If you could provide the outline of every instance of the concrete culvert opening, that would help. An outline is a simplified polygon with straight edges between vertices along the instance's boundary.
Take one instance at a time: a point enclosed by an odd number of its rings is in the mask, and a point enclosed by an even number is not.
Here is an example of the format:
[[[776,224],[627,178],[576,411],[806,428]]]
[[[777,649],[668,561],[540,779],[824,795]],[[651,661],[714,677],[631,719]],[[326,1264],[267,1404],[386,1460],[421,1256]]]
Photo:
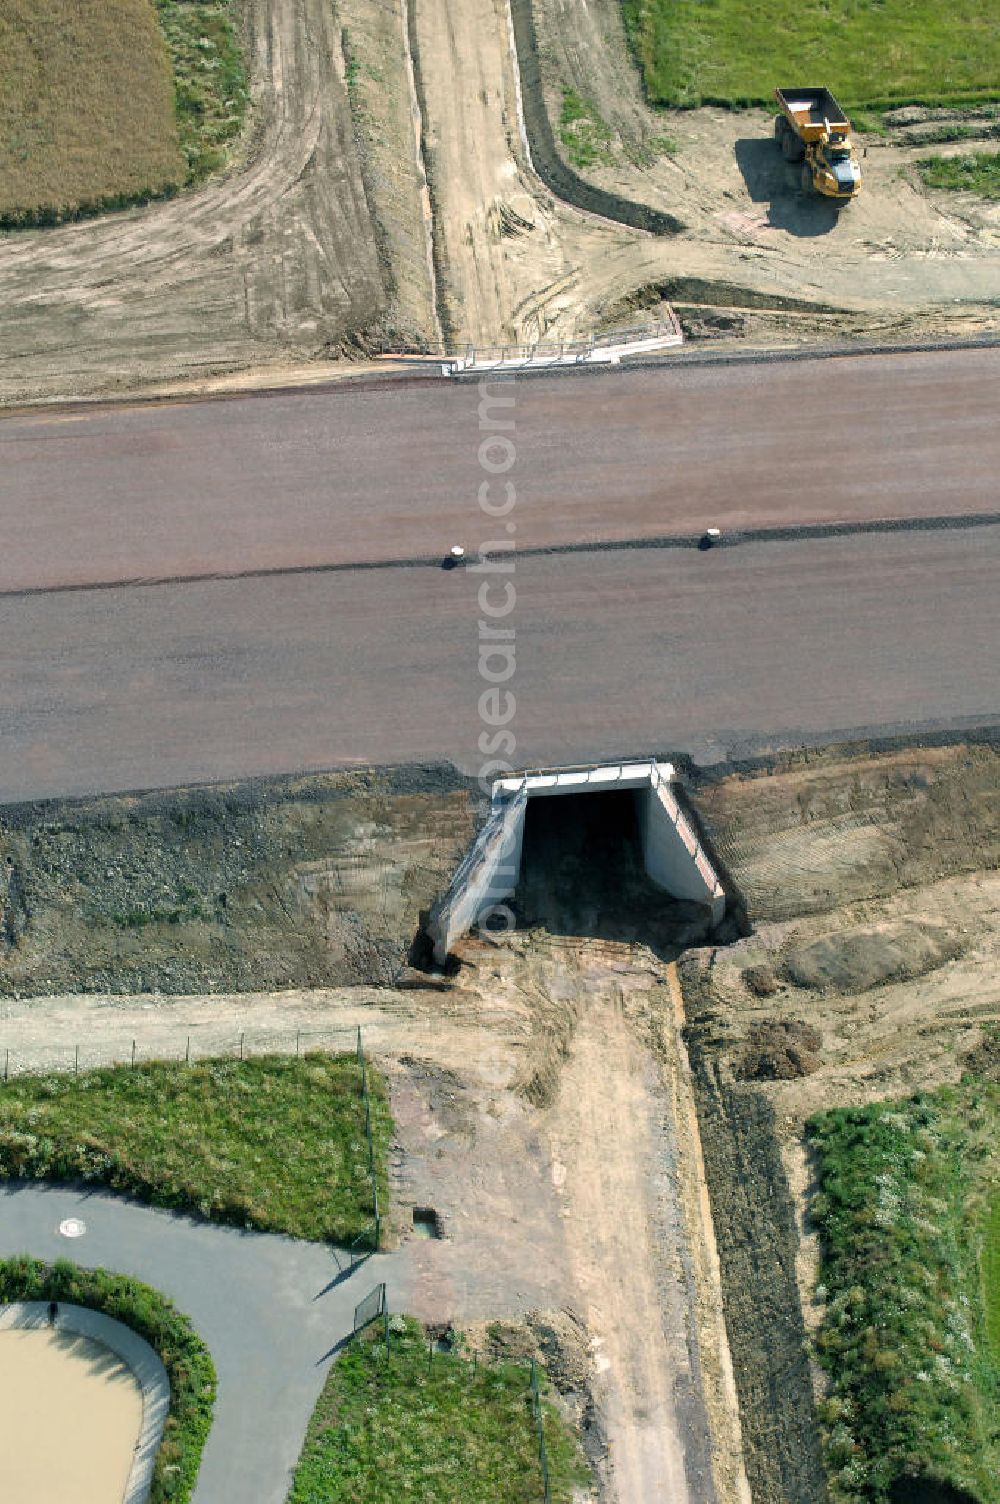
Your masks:
[[[476,924],[484,930],[542,926],[558,933],[630,940],[641,938],[654,946],[681,947],[704,940],[725,913],[725,898],[717,874],[673,788],[671,765],[648,762],[522,774],[495,784],[490,815],[444,897],[431,913],[427,926],[437,964],[444,964],[453,943]]]
[[[509,904],[520,928],[542,928],[552,933],[629,941],[642,938],[657,948],[692,943],[705,938],[713,926],[710,907],[674,897],[648,875],[643,856],[641,821],[645,790],[619,790],[610,792],[531,799],[526,810],[519,882]]]

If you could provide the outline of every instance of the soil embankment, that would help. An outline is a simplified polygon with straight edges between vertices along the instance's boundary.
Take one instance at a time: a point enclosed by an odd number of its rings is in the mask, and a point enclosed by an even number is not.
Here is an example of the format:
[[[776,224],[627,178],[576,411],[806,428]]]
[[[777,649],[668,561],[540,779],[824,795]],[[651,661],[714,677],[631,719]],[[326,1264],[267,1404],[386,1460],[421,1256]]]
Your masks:
[[[557,146],[545,100],[538,53],[538,43],[531,0],[511,0],[511,13],[520,75],[525,127],[533,166],[547,187],[560,198],[576,207],[642,231],[658,235],[674,235],[684,230],[684,222],[675,215],[623,196],[586,180],[568,166]]]
[[[421,918],[461,857],[474,825],[474,809],[464,781],[447,769],[407,769],[388,774],[362,773],[271,780],[134,797],[7,807],[0,819],[0,995],[70,992],[179,994],[392,981],[403,966]]]
[[[817,1294],[818,1249],[808,1210],[813,1188],[803,1124],[817,1110],[896,1096],[958,1079],[1000,1016],[994,981],[1000,929],[1000,848],[997,843],[1000,760],[995,746],[902,747],[878,755],[861,746],[789,755],[747,773],[706,780],[696,795],[699,812],[744,899],[753,932],[725,948],[689,952],[682,965],[706,1166],[712,1197],[751,1484],[759,1502],[825,1498],[812,1402],[824,1381],[805,1355],[804,1340],[822,1313]]]

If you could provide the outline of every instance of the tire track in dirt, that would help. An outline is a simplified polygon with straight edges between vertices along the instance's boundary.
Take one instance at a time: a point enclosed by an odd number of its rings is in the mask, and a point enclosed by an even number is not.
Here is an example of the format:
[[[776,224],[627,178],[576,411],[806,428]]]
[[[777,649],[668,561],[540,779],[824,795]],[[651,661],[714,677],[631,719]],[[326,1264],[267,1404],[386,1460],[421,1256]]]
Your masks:
[[[335,16],[325,0],[247,0],[246,23],[254,122],[238,163],[226,176],[189,195],[146,209],[56,229],[7,237],[0,244],[0,400],[15,401],[22,395],[77,394],[154,379],[205,374],[324,350],[377,321],[385,302],[373,227],[353,139]]]

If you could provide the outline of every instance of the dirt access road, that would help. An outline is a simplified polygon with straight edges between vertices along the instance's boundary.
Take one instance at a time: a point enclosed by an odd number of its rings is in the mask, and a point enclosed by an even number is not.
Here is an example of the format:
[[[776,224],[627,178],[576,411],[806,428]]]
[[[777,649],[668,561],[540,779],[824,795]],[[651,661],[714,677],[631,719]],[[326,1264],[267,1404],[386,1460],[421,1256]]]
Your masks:
[[[16,1068],[66,1068],[83,1037],[82,1065],[128,1059],[135,1038],[141,1055],[178,1056],[191,1034],[193,1055],[230,1051],[242,1031],[247,1051],[293,1049],[297,1029],[309,1046],[348,1048],[360,1024],[369,1053],[389,1075],[397,1135],[392,1237],[410,1237],[407,1260],[394,1273],[392,1304],[434,1323],[522,1322],[531,1311],[546,1313],[544,1325],[572,1335],[572,1399],[585,1416],[585,1442],[609,1504],[666,1498],[688,1504],[740,1504],[746,1497],[719,1293],[706,1236],[690,1092],[673,1019],[665,965],[642,946],[537,935],[501,948],[468,941],[461,984],[446,993],[367,988],[178,998],[62,997],[0,1004],[0,1042]],[[445,1235],[441,1242],[412,1239],[412,1206],[433,1206]],[[524,1088],[537,1068],[547,1074],[548,1100],[534,1104]],[[563,1045],[553,1062],[550,1029],[558,1029]],[[659,1046],[651,1048],[648,1015],[657,1019]]]
[[[1000,210],[970,198],[924,192],[909,166],[919,147],[870,142],[865,196],[839,217],[789,184],[764,112],[699,111],[667,116],[648,110],[626,49],[618,0],[532,0],[539,55],[515,68],[507,0],[341,0],[336,17],[322,0],[242,0],[253,108],[242,147],[227,175],[170,203],[57,228],[0,237],[0,404],[152,389],[209,389],[227,375],[295,372],[389,343],[486,343],[579,337],[605,325],[645,320],[661,298],[731,310],[730,331],[792,343],[826,332],[940,335],[995,327]],[[517,79],[557,124],[564,88],[574,88],[598,110],[610,130],[606,158],[587,170],[588,181],[682,221],[680,234],[653,234],[589,213],[553,195],[534,171],[522,132]]]

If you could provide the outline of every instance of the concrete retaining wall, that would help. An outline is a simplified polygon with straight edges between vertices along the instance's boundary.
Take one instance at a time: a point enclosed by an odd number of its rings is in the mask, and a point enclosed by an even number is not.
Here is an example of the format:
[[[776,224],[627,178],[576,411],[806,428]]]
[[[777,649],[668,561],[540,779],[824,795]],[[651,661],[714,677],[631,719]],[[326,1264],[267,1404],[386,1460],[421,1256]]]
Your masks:
[[[527,803],[532,798],[633,789],[639,802],[639,821],[644,861],[650,878],[674,897],[703,904],[711,909],[714,924],[721,921],[726,907],[722,885],[671,788],[674,771],[670,764],[643,762],[524,773],[495,783],[491,813],[446,893],[432,911],[427,926],[437,964],[443,965],[451,948],[459,938],[515,892],[519,880]]]
[[[719,924],[725,911],[725,896],[720,882],[690,822],[685,815],[667,779],[661,775],[658,765],[654,764],[655,772],[640,808],[640,829],[645,867],[650,878],[676,897],[710,905],[714,924]]]

